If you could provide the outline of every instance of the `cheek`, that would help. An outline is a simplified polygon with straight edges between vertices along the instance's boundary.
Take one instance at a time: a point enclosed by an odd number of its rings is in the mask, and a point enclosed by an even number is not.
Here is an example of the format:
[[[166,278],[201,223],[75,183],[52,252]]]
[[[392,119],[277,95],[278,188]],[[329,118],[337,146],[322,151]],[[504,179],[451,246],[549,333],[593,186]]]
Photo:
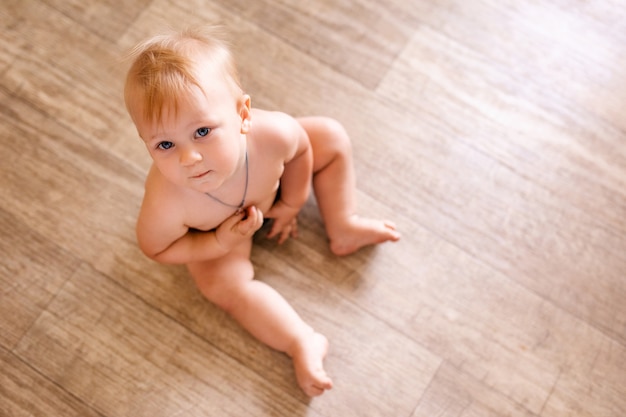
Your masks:
[[[160,157],[154,158],[153,156],[153,162],[155,166],[161,174],[169,180],[173,182],[178,182],[182,178],[181,173],[180,166],[175,158],[166,158]]]

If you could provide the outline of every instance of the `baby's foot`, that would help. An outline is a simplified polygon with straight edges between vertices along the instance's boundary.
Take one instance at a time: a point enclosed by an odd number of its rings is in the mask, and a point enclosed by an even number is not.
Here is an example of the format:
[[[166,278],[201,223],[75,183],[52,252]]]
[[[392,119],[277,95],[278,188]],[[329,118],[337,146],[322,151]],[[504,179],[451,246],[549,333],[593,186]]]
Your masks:
[[[309,397],[318,396],[322,394],[327,390],[332,388],[332,381],[326,373],[323,367],[323,359],[325,358],[328,348],[328,342],[325,336],[315,332],[307,336],[298,344],[294,346],[293,351],[290,355],[293,361],[297,380],[300,387]]]
[[[349,218],[347,223],[342,230],[336,230],[330,240],[330,248],[333,253],[340,256],[351,254],[364,246],[381,243],[388,241],[398,241],[400,238],[400,233],[396,231],[396,227],[394,223],[389,221],[364,218],[354,215]]]

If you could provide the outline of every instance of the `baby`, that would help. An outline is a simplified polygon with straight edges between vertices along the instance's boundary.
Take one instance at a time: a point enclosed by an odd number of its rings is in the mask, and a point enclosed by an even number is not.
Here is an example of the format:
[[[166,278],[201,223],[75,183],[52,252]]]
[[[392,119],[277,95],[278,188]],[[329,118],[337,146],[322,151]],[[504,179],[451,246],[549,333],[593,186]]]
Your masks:
[[[331,388],[333,383],[322,366],[328,347],[327,339],[304,322],[283,297],[265,283],[255,280],[250,258],[253,234],[262,226],[264,218],[274,219],[267,237],[276,237],[279,244],[297,235],[297,214],[307,200],[312,183],[333,253],[345,256],[367,245],[398,240],[400,236],[393,223],[359,217],[355,213],[355,183],[349,138],[340,123],[325,117],[294,118],[284,113],[252,109],[250,98],[241,88],[233,58],[226,43],[209,27],[150,38],[136,47],[125,85],[125,100],[128,111],[153,160],[145,185],[145,193],[137,224],[137,237],[140,248],[149,257],[161,263],[185,264],[202,294],[229,314],[256,338],[292,358],[298,384],[307,395],[316,396]]]

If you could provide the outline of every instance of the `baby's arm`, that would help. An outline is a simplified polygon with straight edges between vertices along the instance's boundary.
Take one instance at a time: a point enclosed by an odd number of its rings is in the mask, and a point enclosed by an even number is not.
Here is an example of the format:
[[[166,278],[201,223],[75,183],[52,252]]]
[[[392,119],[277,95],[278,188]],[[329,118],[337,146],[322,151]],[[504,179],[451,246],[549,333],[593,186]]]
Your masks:
[[[275,121],[280,124],[275,137],[277,145],[285,147],[284,170],[281,181],[280,199],[276,202],[268,213],[268,217],[274,218],[274,224],[267,237],[271,238],[279,235],[279,243],[283,242],[291,235],[295,234],[295,223],[297,215],[309,196],[312,176],[313,158],[312,150],[308,136],[300,124],[290,116],[280,114]]]
[[[152,228],[149,227],[150,222],[140,217],[138,224],[138,238],[140,247],[147,256],[160,263],[169,264],[184,264],[221,257],[229,252],[236,246],[246,240],[250,240],[252,236],[263,224],[263,214],[255,207],[250,207],[244,212],[235,214],[227,219],[213,231],[201,231],[190,229],[185,226],[172,227],[168,228],[162,223],[152,223]],[[170,239],[163,239],[169,235]]]

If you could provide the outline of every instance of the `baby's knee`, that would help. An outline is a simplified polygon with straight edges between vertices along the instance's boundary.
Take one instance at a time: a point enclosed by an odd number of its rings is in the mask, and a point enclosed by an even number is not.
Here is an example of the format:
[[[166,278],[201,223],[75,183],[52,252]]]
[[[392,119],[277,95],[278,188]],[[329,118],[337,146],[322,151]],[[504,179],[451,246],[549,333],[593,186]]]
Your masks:
[[[239,268],[226,268],[226,271],[219,268],[207,268],[200,270],[190,271],[199,290],[205,298],[226,312],[230,312],[237,303],[238,295],[246,284],[253,279],[253,268],[244,268],[240,266]]]
[[[325,117],[321,117],[321,121],[323,128],[330,136],[334,136],[347,138],[347,133],[343,125],[336,119],[329,117],[323,116]]]
[[[336,119],[329,117],[323,117],[322,122],[324,135],[327,139],[327,141],[332,143],[335,149],[344,153],[350,153],[351,149],[351,145],[349,136],[344,126]]]
[[[212,285],[205,286],[199,289],[207,300],[229,314],[240,304],[241,295],[244,293],[242,286],[247,284],[238,280],[233,283],[226,283],[222,280],[215,280],[216,282]]]

